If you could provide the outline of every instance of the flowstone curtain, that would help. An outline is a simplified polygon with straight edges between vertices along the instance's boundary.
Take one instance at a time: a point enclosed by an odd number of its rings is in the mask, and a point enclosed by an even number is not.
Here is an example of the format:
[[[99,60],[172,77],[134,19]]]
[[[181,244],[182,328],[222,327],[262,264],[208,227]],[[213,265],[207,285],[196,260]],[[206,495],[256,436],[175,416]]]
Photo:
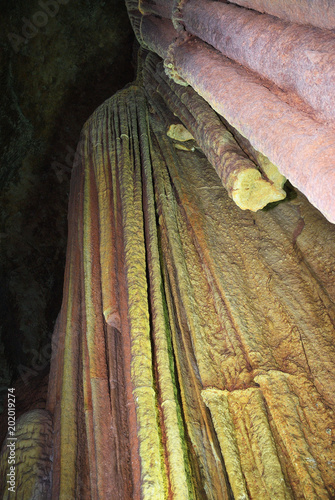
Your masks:
[[[334,382],[335,378],[334,315],[334,228],[301,195],[270,210],[255,213],[240,210],[228,196],[216,173],[199,148],[180,150],[175,139],[168,138],[160,107],[155,107],[155,95],[146,96],[142,86],[135,84],[115,95],[98,109],[84,127],[73,172],[69,222],[69,241],[64,300],[55,335],[48,408],[54,416],[53,498],[234,498],[326,498],[334,496]]]

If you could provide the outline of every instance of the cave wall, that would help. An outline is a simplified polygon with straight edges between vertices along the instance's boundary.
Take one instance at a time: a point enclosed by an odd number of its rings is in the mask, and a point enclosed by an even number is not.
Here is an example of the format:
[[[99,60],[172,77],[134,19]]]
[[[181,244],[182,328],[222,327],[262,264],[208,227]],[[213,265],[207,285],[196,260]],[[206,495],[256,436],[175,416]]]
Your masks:
[[[3,391],[18,375],[25,384],[47,367],[51,355],[50,338],[61,303],[67,234],[67,211],[70,175],[80,130],[85,121],[98,105],[133,78],[132,57],[133,36],[123,0],[110,2],[83,0],[76,1],[57,1],[1,2],[1,21],[0,58],[2,70],[0,81],[0,152],[1,253],[0,264],[1,271],[0,292],[1,301],[0,382]]]

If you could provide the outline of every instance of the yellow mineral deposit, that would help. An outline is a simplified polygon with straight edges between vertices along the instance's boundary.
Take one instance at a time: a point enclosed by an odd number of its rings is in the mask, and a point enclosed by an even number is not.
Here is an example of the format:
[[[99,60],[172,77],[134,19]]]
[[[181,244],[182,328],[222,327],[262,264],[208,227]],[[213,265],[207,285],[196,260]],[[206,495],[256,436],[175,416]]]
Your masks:
[[[194,138],[192,134],[181,124],[172,124],[169,128],[167,132],[167,136],[173,139],[183,142],[190,140],[194,140]]]
[[[236,176],[234,171],[230,176],[228,185],[233,199],[237,206],[244,210],[248,209],[254,212],[256,212],[264,207],[269,203],[282,200],[286,197],[286,192],[281,188],[276,186],[274,182],[271,183],[262,178],[261,172],[254,168],[240,170]],[[278,174],[271,169],[271,173],[274,173],[274,177],[278,180]]]
[[[279,191],[282,190],[286,181],[286,177],[282,175],[279,171],[278,167],[275,165],[265,156],[262,153],[256,152],[256,160],[258,165],[260,169]]]
[[[294,109],[286,116],[269,89],[256,82],[240,67],[225,59],[226,74],[244,80],[247,93],[229,107],[230,92],[212,97],[206,66],[216,75],[216,51],[194,37],[174,43],[178,34],[171,21],[158,13],[170,16],[174,1],[139,2],[147,16],[141,16],[136,0],[127,0],[131,20],[142,44],[144,35],[157,53],[166,57],[175,48],[185,73],[192,81],[194,66],[204,95],[218,103],[217,112],[190,86],[179,86],[166,75],[162,60],[147,48],[141,51],[138,80],[103,103],[86,122],[72,174],[69,214],[69,234],[63,303],[54,333],[47,409],[53,420],[52,499],[116,498],[142,500],[193,500],[203,498],[215,500],[323,500],[335,498],[335,227],[297,190],[295,199],[285,200],[284,178],[273,163],[276,153],[268,158],[256,150],[253,136],[267,142],[257,128],[261,120],[243,121],[242,97],[255,117],[254,92],[262,103],[264,92],[286,120],[300,116],[295,129],[303,142],[312,120]],[[281,145],[289,132],[272,118],[276,109],[268,106],[268,115],[283,134]],[[216,112],[232,114],[236,129]],[[285,153],[275,142],[267,145],[270,152]],[[1,456],[1,473],[6,472],[6,449]],[[270,202],[284,200],[269,210],[260,210]],[[38,441],[42,429],[37,417],[35,437]],[[189,56],[200,62],[189,69]],[[266,132],[277,139],[279,133],[269,128]],[[231,83],[231,92],[238,92],[237,84]],[[206,2],[216,9],[221,2]],[[190,8],[202,0],[186,2]],[[237,129],[246,130],[247,141]],[[294,133],[288,138],[299,145]],[[284,161],[294,165],[292,156]]]

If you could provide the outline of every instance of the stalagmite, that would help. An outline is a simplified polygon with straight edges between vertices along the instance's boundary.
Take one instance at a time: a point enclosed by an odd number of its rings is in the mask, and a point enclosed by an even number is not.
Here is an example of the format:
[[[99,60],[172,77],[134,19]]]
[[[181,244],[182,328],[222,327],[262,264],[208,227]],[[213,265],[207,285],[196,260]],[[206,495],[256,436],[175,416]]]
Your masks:
[[[49,412],[41,409],[35,409],[25,413],[21,417],[16,420],[15,425],[11,426],[12,434],[8,435],[1,450],[0,467],[0,495],[3,500],[10,500],[14,498],[50,499],[53,450],[53,427],[52,417]]]

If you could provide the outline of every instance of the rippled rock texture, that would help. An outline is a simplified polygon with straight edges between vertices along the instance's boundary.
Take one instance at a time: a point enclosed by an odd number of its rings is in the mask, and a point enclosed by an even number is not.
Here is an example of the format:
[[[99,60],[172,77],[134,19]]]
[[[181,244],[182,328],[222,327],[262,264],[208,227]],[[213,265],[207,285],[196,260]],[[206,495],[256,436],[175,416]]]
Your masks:
[[[228,196],[216,172],[199,149],[181,150],[176,147],[177,140],[168,137],[166,124],[155,110],[155,96],[135,83],[105,102],[93,115],[83,129],[72,176],[69,216],[69,240],[63,304],[53,339],[53,355],[47,408],[54,418],[54,437],[52,498],[219,498],[332,498],[335,493],[334,457],[335,407],[334,322],[335,318],[334,229],[301,195],[268,211],[242,211]]]
[[[167,61],[168,77],[158,56],[143,49],[139,51],[137,80],[100,105],[83,127],[72,171],[69,216],[69,231],[63,301],[52,340],[52,359],[46,410],[36,409],[21,416],[19,429],[28,433],[35,470],[46,469],[51,475],[41,483],[38,476],[34,483],[36,498],[66,499],[70,498],[169,499],[330,499],[335,497],[335,227],[299,192],[273,207],[237,207],[236,191],[245,188],[238,175],[251,169],[279,193],[286,179],[224,113],[218,113],[184,81],[190,60],[209,61],[201,56],[214,50],[191,37],[177,42],[175,56],[185,71],[180,76]],[[160,57],[171,50],[171,21],[154,18],[148,23],[132,11],[135,30],[155,44]],[[141,6],[165,14],[175,3],[159,0]],[[193,70],[194,79],[208,78],[206,66],[199,65],[199,73]],[[21,477],[26,477],[27,466],[23,460],[17,469]],[[1,470],[6,472],[6,447],[1,452]],[[239,70],[228,61],[226,69],[238,76]],[[235,102],[236,109],[243,107],[243,102]],[[25,493],[23,485],[17,497]]]
[[[335,185],[335,117],[334,113],[335,87],[335,32],[315,26],[296,24],[277,17],[234,5],[230,3],[205,0],[160,0],[144,1],[126,0],[129,16],[135,33],[140,44],[163,58],[166,73],[179,85],[190,86],[219,114],[245,138],[251,143],[255,150],[267,157],[291,183],[307,196],[310,202],[320,210],[330,222],[335,222],[335,207],[333,193]],[[301,0],[291,5],[292,11],[297,4],[307,13],[310,9],[310,1]],[[288,8],[288,2],[276,2],[279,13],[282,3]],[[243,208],[255,209],[252,205],[238,204]],[[259,191],[252,186],[255,194]],[[305,17],[300,22],[308,22]]]

